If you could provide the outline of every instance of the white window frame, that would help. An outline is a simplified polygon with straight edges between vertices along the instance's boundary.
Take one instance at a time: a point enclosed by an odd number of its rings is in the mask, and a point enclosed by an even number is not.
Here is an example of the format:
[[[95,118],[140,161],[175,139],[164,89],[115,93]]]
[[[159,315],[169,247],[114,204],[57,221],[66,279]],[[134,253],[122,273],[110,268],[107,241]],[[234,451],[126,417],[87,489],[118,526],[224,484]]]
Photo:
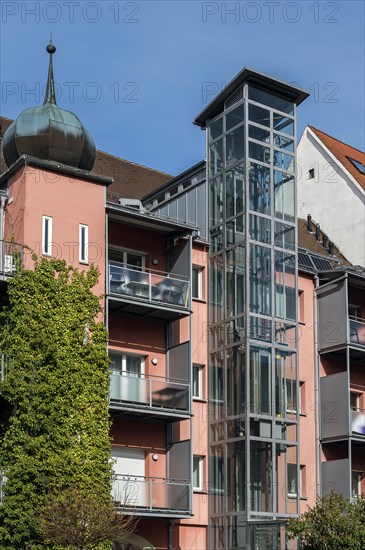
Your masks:
[[[146,356],[137,354],[122,352],[113,349],[109,349],[109,354],[112,353],[121,357],[122,369],[114,372],[118,373],[122,376],[133,376],[127,369],[127,357],[132,357],[136,358],[136,357],[140,359],[140,374],[137,376],[144,379],[145,375],[145,370]]]
[[[203,298],[203,267],[195,265],[193,265],[193,269],[192,267],[193,273],[197,271],[198,277],[198,281],[197,296],[195,296],[193,290],[194,292],[193,283],[192,286],[192,299],[195,300],[202,300]],[[194,274],[193,276],[193,281],[194,279]]]
[[[139,250],[130,249],[122,247],[115,245],[109,245],[109,251],[112,252],[114,251],[119,253],[122,255],[122,259],[112,260],[111,261],[116,262],[122,264],[126,267],[129,267],[133,269],[142,270],[142,272],[145,268],[146,258],[146,253]],[[135,266],[130,266],[127,262],[127,258],[128,254],[132,254],[138,256],[140,256],[141,260],[141,267]],[[109,259],[110,260],[110,256]]]
[[[88,225],[84,224],[79,224],[79,262],[83,264],[87,264],[89,263],[88,259],[88,255],[89,237]],[[83,232],[84,234],[84,240],[83,237]]]
[[[193,399],[203,400],[203,397],[202,374],[203,370],[203,365],[193,363],[193,379],[192,390],[193,396],[192,394]],[[194,390],[194,369],[198,370],[198,393],[199,394],[195,395]]]
[[[194,455],[193,458],[193,491],[202,491],[203,489],[203,463],[204,457],[200,455]],[[197,462],[198,472],[198,486],[195,486],[194,481],[194,476],[195,466]]]
[[[42,255],[47,256],[52,256],[52,233],[53,217],[43,215],[42,218]],[[47,236],[47,242],[45,241]],[[47,232],[46,230],[47,227]]]
[[[351,492],[352,498],[355,498],[360,496],[361,494],[361,479],[362,473],[361,471],[353,470],[351,472]],[[354,474],[356,475],[357,479],[357,495],[353,494],[353,482]]]

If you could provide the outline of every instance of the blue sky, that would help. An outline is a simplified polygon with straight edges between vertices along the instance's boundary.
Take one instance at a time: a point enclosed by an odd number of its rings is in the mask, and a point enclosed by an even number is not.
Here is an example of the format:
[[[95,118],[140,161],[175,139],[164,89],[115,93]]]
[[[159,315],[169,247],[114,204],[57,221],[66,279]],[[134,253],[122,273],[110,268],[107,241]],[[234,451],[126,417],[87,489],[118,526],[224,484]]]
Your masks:
[[[1,13],[0,64],[1,90],[1,115],[14,118],[24,109],[42,102],[49,57],[45,50],[51,31],[57,51],[54,57],[55,76],[59,93],[58,105],[76,113],[91,133],[98,148],[120,157],[176,175],[205,157],[204,132],[192,124],[193,119],[221,88],[246,66],[298,85],[311,92],[311,96],[298,108],[298,139],[306,124],[310,124],[360,149],[364,150],[364,99],[365,3],[361,0],[328,2],[324,0],[213,2],[167,0],[163,1],[75,0],[12,1],[2,0],[0,4]]]

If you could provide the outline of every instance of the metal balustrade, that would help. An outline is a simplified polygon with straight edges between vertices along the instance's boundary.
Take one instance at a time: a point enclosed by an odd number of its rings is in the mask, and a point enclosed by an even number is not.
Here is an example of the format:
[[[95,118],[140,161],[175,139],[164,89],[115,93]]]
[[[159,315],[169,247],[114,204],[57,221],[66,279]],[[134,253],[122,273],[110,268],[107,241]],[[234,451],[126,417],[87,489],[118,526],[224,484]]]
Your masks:
[[[161,513],[187,514],[190,512],[189,508],[191,485],[188,480],[174,480],[156,477],[127,476],[121,475],[115,475],[112,491],[113,498],[117,505],[125,511],[129,510],[138,512]]]
[[[1,240],[0,243],[0,275],[8,277],[8,276],[12,276],[22,269],[23,263],[23,246],[19,244],[7,241]]]
[[[110,399],[110,406],[119,408],[125,403],[128,407],[137,408],[172,411],[190,413],[190,384],[181,382],[173,381],[163,378],[152,378],[133,375],[125,373],[119,373],[111,372],[109,399]]]
[[[167,305],[169,306],[186,309],[188,308],[190,283],[188,279],[181,277],[172,276],[167,273],[124,266],[117,262],[109,262],[109,294],[115,295],[128,300],[139,300],[153,304]]]

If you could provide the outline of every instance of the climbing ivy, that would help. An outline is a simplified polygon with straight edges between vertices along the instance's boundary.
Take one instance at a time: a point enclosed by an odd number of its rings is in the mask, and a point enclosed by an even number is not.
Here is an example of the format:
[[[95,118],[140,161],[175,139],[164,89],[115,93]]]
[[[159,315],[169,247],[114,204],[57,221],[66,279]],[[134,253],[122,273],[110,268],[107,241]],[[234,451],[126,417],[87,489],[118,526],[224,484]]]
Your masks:
[[[0,470],[6,478],[3,501],[0,507],[0,548],[10,550],[25,548],[37,550],[43,547],[37,520],[48,495],[73,487],[79,487],[94,494],[100,499],[110,504],[112,473],[110,454],[108,408],[109,362],[106,349],[107,335],[102,319],[100,301],[92,290],[98,280],[98,271],[93,266],[85,273],[68,266],[62,260],[34,258],[34,269],[20,272],[8,284],[8,305],[3,307],[0,313],[0,351],[6,358],[6,375],[0,385]]]

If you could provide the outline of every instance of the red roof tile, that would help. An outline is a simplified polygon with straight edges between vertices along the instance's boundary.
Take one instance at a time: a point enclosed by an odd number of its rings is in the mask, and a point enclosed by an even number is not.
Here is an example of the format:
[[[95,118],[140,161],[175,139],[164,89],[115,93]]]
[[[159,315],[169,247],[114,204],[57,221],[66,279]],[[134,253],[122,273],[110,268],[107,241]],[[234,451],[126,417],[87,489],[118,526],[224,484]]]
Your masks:
[[[365,176],[352,164],[348,158],[349,157],[354,159],[365,165],[365,153],[342,142],[317,129],[312,126],[308,126],[311,130],[322,142],[327,148],[356,180],[360,184],[363,189],[365,189]]]

